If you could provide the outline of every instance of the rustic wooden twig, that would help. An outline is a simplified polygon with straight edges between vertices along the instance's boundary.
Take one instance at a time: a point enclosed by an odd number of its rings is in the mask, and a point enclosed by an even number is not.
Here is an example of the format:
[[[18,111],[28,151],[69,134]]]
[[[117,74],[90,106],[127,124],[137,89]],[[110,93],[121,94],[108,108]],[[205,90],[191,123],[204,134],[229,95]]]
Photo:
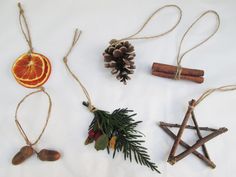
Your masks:
[[[206,164],[212,168],[215,168],[216,166],[212,161],[197,151],[195,149],[192,153],[200,159],[204,161]],[[177,136],[170,130],[168,128],[165,124],[162,123],[164,122],[160,122],[159,126],[171,137],[175,140]],[[191,148],[191,146],[190,146],[185,142],[182,140],[180,140],[180,145],[181,145],[187,149]]]
[[[170,154],[168,160],[168,161],[172,161],[172,159],[173,159],[177,149],[177,147],[179,143],[184,130],[186,126],[192,111],[193,111],[194,107],[193,106],[195,102],[196,101],[192,100],[189,105],[188,109],[185,115],[184,120],[183,120],[178,133],[172,148],[170,152]]]
[[[198,125],[197,121],[195,117],[194,111],[193,110],[191,114],[193,122],[196,128],[197,136],[198,134],[199,139],[202,139],[202,136]],[[210,159],[210,157],[205,144],[203,144],[202,147],[203,152],[205,156],[209,159]]]
[[[224,127],[222,128],[217,129],[206,127],[199,127],[199,126],[194,113],[194,109],[199,102],[198,100],[198,102],[193,99],[189,102],[189,105],[181,125],[177,124],[168,123],[162,122],[160,122],[159,126],[170,136],[174,139],[174,143],[171,149],[167,162],[168,162],[173,165],[177,162],[184,158],[191,153],[192,153],[200,159],[204,161],[206,164],[212,168],[215,168],[216,166],[211,160],[208,153],[205,143],[209,141],[219,135],[228,131],[228,129]],[[196,130],[198,138],[200,138],[191,146],[184,142],[181,138],[185,129],[191,129]],[[177,155],[176,156],[176,152],[179,144],[187,149],[181,153]],[[169,127],[180,128],[176,136],[169,128]],[[210,131],[210,134],[204,137],[202,135],[200,130],[209,131]],[[194,126],[188,125],[187,124],[190,118],[193,120]],[[202,146],[203,154],[200,153],[195,150],[200,147],[201,146]]]
[[[173,164],[177,162],[185,157],[191,153],[196,149],[203,145],[205,143],[217,136],[227,131],[228,131],[228,129],[224,127],[222,128],[221,128],[216,131],[215,131],[203,138],[198,140],[195,144],[190,147],[190,148],[176,156],[175,157],[173,156],[167,161],[171,163],[172,164]]]
[[[162,126],[170,127],[171,129],[171,127],[176,128],[178,128],[182,125],[178,124],[168,123],[164,122],[160,122],[159,125]],[[206,127],[199,127],[199,130],[210,131],[216,131],[217,129]],[[196,127],[195,126],[187,125],[184,127],[187,129],[194,129],[195,131]]]

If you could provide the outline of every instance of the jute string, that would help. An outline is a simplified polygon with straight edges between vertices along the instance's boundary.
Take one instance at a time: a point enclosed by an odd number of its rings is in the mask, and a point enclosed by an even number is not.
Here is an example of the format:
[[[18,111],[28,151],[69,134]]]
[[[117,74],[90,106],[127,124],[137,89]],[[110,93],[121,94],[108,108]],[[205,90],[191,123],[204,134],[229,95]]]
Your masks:
[[[169,33],[175,29],[180,22],[182,18],[182,10],[176,5],[166,5],[158,9],[153,13],[150,16],[145,22],[139,30],[135,33],[129,36],[118,40],[117,42],[119,42],[127,40],[134,40],[147,39],[151,39],[160,37],[165,35]],[[178,10],[179,14],[179,15],[177,22],[174,24],[175,25],[166,31],[162,33],[157,35],[147,36],[140,37],[136,37],[147,25],[155,15],[165,8],[176,8]]]
[[[18,129],[20,133],[24,139],[27,145],[32,146],[38,143],[42,136],[46,128],[47,127],[51,112],[52,105],[52,101],[50,95],[45,91],[44,87],[40,87],[39,90],[32,92],[26,95],[18,104],[16,108],[15,115],[15,122]],[[48,98],[49,103],[47,115],[45,124],[44,125],[42,130],[39,135],[34,142],[31,142],[26,134],[26,133],[23,128],[18,119],[18,111],[22,103],[29,97],[34,94],[38,93],[41,92],[45,94]],[[18,3],[19,13],[19,17],[20,27],[26,41],[29,47],[29,51],[28,52],[29,54],[33,53],[32,41],[28,24],[24,14],[24,11],[20,3]]]
[[[67,69],[72,76],[80,86],[82,89],[88,101],[88,110],[89,108],[90,112],[92,112],[96,111],[96,108],[92,105],[92,101],[90,96],[87,90],[80,80],[79,81],[79,77],[74,74],[70,68],[68,64],[68,57],[72,51],[72,50],[78,41],[82,32],[77,29],[76,28],[74,35],[71,46],[66,54],[63,59],[65,65]]]
[[[181,75],[182,70],[181,63],[184,56],[191,51],[196,48],[200,46],[207,41],[212,37],[213,37],[218,30],[220,25],[220,19],[219,15],[216,11],[210,10],[209,10],[205,12],[194,21],[187,30],[184,34],[182,38],[178,49],[177,56],[177,70],[175,75],[175,79],[179,80]],[[183,42],[185,38],[188,33],[199,20],[208,14],[213,14],[215,15],[217,20],[217,24],[213,32],[207,37],[199,43],[194,46],[191,48],[187,50],[181,54],[180,54]]]
[[[216,88],[210,89],[206,91],[198,98],[194,104],[195,105],[189,106],[193,109],[199,104],[206,98],[210,95],[215,92],[223,92],[232,91],[236,90],[236,85],[225,85],[227,86],[223,86]]]
[[[19,11],[19,19],[21,30],[27,43],[29,47],[29,49],[28,53],[33,53],[33,49],[32,44],[31,36],[30,32],[26,18],[24,14],[24,11],[21,5],[21,3],[18,3]]]
[[[42,136],[46,128],[47,127],[51,112],[52,105],[52,101],[50,95],[47,93],[43,87],[39,88],[39,90],[32,92],[26,95],[18,104],[16,108],[15,115],[15,122],[18,129],[20,133],[24,139],[27,145],[32,146],[38,143]],[[41,132],[34,142],[31,142],[25,132],[23,128],[18,119],[18,111],[22,103],[29,97],[34,94],[38,93],[41,92],[45,94],[48,98],[49,103],[48,110],[47,114],[46,121]]]

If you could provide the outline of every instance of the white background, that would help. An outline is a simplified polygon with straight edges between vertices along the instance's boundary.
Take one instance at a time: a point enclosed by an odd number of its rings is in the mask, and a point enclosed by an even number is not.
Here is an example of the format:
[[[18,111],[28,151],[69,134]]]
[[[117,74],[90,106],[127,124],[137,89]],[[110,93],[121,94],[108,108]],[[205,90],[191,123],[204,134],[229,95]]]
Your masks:
[[[12,176],[43,177],[107,176],[111,177],[130,176],[155,176],[178,177],[186,176],[197,177],[217,177],[224,176],[231,177],[236,173],[235,162],[236,133],[235,124],[236,108],[235,110],[236,92],[216,93],[210,96],[196,108],[196,113],[200,126],[219,127],[227,127],[229,131],[207,143],[209,154],[218,167],[213,170],[208,167],[197,158],[192,155],[172,166],[166,162],[173,140],[156,125],[158,121],[177,123],[181,122],[187,108],[187,102],[193,98],[197,98],[207,89],[235,83],[236,48],[236,22],[236,4],[234,0],[181,0],[177,1],[161,0],[63,0],[26,0],[22,2],[32,35],[34,49],[51,59],[53,70],[50,78],[45,85],[53,100],[53,107],[51,119],[45,133],[36,148],[46,148],[59,150],[62,154],[62,158],[56,162],[42,162],[35,156],[18,166],[11,165],[11,160],[14,155],[25,143],[16,128],[14,121],[14,112],[17,104],[23,96],[32,91],[21,86],[15,81],[11,73],[11,67],[14,60],[28,49],[19,27],[17,2],[13,0],[0,0],[0,103],[0,177]],[[144,145],[148,148],[152,160],[157,163],[162,174],[159,175],[147,168],[124,160],[122,154],[117,155],[114,160],[104,151],[96,152],[92,145],[85,146],[84,141],[87,135],[87,128],[93,116],[81,103],[85,98],[81,90],[71,77],[64,67],[62,60],[71,43],[73,32],[76,27],[84,31],[78,44],[68,61],[70,65],[90,92],[94,104],[99,108],[110,111],[122,107],[128,107],[139,114],[134,118],[144,122],[137,128],[146,135]],[[166,4],[177,4],[183,9],[183,17],[181,23],[172,33],[161,38],[149,40],[131,41],[135,46],[137,56],[136,61],[137,69],[126,87],[121,84],[104,68],[102,54],[111,38],[122,38],[134,33],[154,10]],[[151,66],[154,61],[171,64],[175,64],[178,45],[183,34],[187,28],[200,14],[209,9],[216,10],[221,16],[221,25],[217,34],[205,44],[187,55],[184,59],[182,65],[188,67],[205,69],[205,82],[201,85],[185,81],[176,81],[155,77],[150,74]],[[27,99],[20,112],[21,121],[31,139],[35,138],[40,131],[46,115],[47,101],[45,96],[39,94]],[[145,30],[143,34],[154,34],[164,30],[171,26],[177,18],[177,11],[169,9],[155,17]],[[184,50],[211,32],[216,22],[214,17],[210,15],[205,18],[191,32],[184,46]],[[195,132],[187,131],[183,138],[191,144],[197,140]]]

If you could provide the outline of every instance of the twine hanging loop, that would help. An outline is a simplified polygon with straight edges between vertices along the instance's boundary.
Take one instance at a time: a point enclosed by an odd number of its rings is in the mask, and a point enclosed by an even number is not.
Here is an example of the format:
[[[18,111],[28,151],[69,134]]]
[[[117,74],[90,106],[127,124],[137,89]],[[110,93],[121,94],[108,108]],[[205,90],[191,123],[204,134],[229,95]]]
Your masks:
[[[181,63],[184,56],[191,51],[196,48],[200,46],[204,43],[208,41],[209,39],[215,35],[218,30],[220,26],[220,19],[219,15],[216,11],[212,10],[208,10],[198,17],[190,26],[186,31],[181,39],[180,44],[178,48],[177,57],[177,68],[176,73],[174,78],[177,80],[179,80],[181,76],[182,66],[181,68]],[[217,23],[215,28],[212,33],[199,43],[195,45],[191,48],[187,50],[181,54],[180,55],[183,42],[186,36],[193,27],[197,23],[205,16],[209,14],[212,14],[216,16]]]
[[[20,27],[26,41],[29,47],[29,52],[28,50],[29,55],[31,53],[33,53],[33,48],[32,43],[31,36],[28,24],[26,18],[24,14],[24,11],[21,5],[21,3],[18,3],[19,13],[19,17]]]
[[[28,94],[24,97],[23,98],[17,105],[15,113],[15,122],[18,129],[20,133],[24,139],[27,145],[32,146],[38,143],[41,138],[43,134],[44,133],[49,121],[52,107],[52,101],[50,95],[45,91],[44,87],[40,87],[39,90],[32,92]],[[49,102],[47,114],[46,121],[39,135],[34,142],[31,142],[26,134],[26,133],[23,128],[20,122],[19,121],[18,112],[22,103],[29,97],[32,95],[37,94],[35,93],[40,93],[40,92],[44,93],[47,97]]]
[[[72,76],[80,86],[88,101],[88,108],[90,112],[95,112],[97,109],[93,106],[91,98],[87,90],[80,80],[78,76],[76,76],[70,68],[68,64],[68,57],[72,51],[72,50],[78,41],[82,32],[77,29],[76,29],[74,33],[74,35],[71,46],[66,54],[63,59],[65,65],[67,69]]]

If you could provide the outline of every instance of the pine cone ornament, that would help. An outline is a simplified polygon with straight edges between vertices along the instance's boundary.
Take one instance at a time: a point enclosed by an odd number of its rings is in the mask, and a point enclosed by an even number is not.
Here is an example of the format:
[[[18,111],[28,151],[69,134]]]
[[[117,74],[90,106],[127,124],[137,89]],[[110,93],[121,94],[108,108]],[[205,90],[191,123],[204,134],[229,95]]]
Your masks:
[[[110,41],[110,44],[106,49],[103,54],[106,68],[111,68],[112,70],[111,72],[114,76],[116,73],[116,78],[122,82],[126,85],[127,84],[127,80],[128,80],[132,79],[127,75],[135,73],[134,72],[135,67],[136,68],[133,61],[135,56],[134,46],[127,41],[120,41],[120,42],[114,39]]]

